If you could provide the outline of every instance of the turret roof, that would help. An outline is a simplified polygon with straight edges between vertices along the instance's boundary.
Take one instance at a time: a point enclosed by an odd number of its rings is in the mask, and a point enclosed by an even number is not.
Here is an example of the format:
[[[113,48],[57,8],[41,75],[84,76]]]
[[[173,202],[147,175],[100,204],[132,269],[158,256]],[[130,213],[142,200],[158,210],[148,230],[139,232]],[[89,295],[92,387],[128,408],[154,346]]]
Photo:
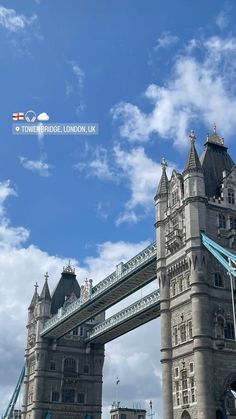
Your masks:
[[[205,180],[206,194],[209,197],[218,197],[220,194],[220,185],[223,179],[223,171],[230,172],[235,165],[235,164],[230,155],[228,154],[227,149],[224,144],[224,139],[220,138],[216,131],[216,127],[214,124],[213,131],[210,135],[207,135],[207,139],[205,144],[205,148],[200,158],[203,170]]]
[[[162,166],[162,173],[157,190],[155,198],[159,196],[162,196],[167,194],[168,192],[168,184],[169,182],[166,171],[167,163],[163,157],[161,164]]]
[[[51,298],[51,297],[48,285],[48,273],[46,273],[45,276],[45,281],[42,291],[40,295],[40,300],[49,300],[50,302]]]
[[[187,161],[185,166],[184,173],[194,171],[202,171],[202,167],[199,159],[198,154],[195,147],[195,140],[196,138],[193,130],[192,130],[189,137],[191,142],[190,150],[189,153]]]

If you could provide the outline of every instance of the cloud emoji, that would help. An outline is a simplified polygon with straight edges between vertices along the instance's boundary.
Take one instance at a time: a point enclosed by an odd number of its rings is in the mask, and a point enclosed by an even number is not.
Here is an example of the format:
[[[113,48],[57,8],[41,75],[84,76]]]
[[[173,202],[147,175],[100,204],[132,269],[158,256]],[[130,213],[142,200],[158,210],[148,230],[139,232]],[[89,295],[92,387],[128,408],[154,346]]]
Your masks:
[[[37,118],[39,122],[40,121],[48,121],[49,119],[49,115],[45,112],[43,112],[39,114]]]

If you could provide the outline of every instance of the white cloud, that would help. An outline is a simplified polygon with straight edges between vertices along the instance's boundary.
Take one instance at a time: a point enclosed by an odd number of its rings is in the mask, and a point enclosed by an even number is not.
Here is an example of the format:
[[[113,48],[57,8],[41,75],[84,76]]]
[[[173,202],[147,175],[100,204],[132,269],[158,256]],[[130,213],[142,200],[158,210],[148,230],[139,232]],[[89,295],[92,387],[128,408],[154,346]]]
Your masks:
[[[17,32],[23,30],[27,27],[31,25],[37,18],[37,16],[35,15],[28,17],[22,14],[17,14],[15,10],[13,9],[8,9],[2,6],[0,6],[0,26],[1,26],[11,32]]]
[[[216,19],[216,23],[218,27],[222,30],[226,28],[229,24],[230,20],[228,12],[226,10],[222,10],[218,15]]]
[[[151,242],[143,241],[138,243],[134,243],[121,241],[115,243],[108,241],[97,245],[97,249],[98,255],[94,257],[87,257],[85,260],[85,267],[88,271],[90,277],[95,279],[95,283],[96,283],[115,270],[116,265],[123,261],[125,262],[132,258],[136,254],[146,247]]]
[[[110,180],[114,179],[114,173],[109,162],[107,151],[104,147],[96,147],[94,150],[89,147],[86,152],[86,161],[81,161],[74,165],[74,168],[79,170],[81,172],[85,171],[87,176],[94,176],[102,180]],[[88,154],[92,158],[87,159]]]
[[[122,150],[118,145],[114,149],[117,166],[122,170],[126,180],[126,185],[131,189],[131,196],[125,205],[125,211],[119,215],[116,223],[118,225],[124,222],[133,222],[135,223],[153,208],[153,201],[154,197],[162,171],[161,164],[155,162],[146,155],[144,150],[142,147],[134,148],[129,152]],[[159,156],[159,161],[161,161],[162,155]],[[135,212],[138,208],[139,213]],[[170,166],[169,170],[171,170]]]
[[[179,40],[178,36],[172,34],[168,31],[164,31],[166,32],[163,32],[161,37],[159,37],[154,48],[155,51],[157,51],[162,48],[167,48],[177,43]]]
[[[48,121],[50,119],[48,114],[45,112],[43,112],[39,114],[37,118],[39,122],[40,121]]]
[[[43,177],[48,177],[50,174],[50,170],[52,166],[45,162],[44,159],[36,160],[31,160],[21,156],[20,158],[19,156],[20,162],[24,168],[28,170],[38,174]]]
[[[130,103],[118,103],[112,110],[113,119],[120,123],[119,131],[121,136],[132,142],[136,141],[141,142],[149,141],[152,134],[156,134],[161,138],[174,140],[175,145],[182,146],[187,144],[187,135],[193,123],[200,119],[208,129],[215,120],[227,136],[233,135],[236,128],[236,121],[234,117],[236,110],[235,83],[236,53],[236,38],[229,38],[211,37],[202,41],[201,47],[204,58],[200,59],[192,55],[194,48],[189,49],[176,57],[172,75],[164,86],[160,86],[153,84],[148,87],[145,92],[145,97],[153,106],[152,112],[148,113],[143,112],[138,106]],[[227,112],[221,111],[227,108]]]
[[[84,86],[85,73],[84,72],[80,66],[74,63],[72,66],[72,68],[73,72],[76,77],[78,85],[79,90],[82,90]]]

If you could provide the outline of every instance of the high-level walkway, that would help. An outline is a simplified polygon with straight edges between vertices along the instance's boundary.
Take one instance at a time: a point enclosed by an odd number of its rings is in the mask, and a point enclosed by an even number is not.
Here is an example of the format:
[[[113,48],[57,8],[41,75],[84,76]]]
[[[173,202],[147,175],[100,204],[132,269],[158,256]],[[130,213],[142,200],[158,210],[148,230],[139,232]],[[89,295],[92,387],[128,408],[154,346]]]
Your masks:
[[[92,288],[92,292],[90,296],[87,300],[80,298],[69,305],[65,308],[60,309],[58,313],[46,322],[44,328],[41,333],[42,337],[59,338],[66,334],[76,327],[95,316],[144,286],[156,278],[156,242],[154,242],[126,263],[120,263],[114,272],[107,277]]]
[[[160,316],[160,297],[159,290],[156,290],[115,314],[104,321],[93,327],[88,333],[87,342],[100,343],[105,344],[122,335]]]

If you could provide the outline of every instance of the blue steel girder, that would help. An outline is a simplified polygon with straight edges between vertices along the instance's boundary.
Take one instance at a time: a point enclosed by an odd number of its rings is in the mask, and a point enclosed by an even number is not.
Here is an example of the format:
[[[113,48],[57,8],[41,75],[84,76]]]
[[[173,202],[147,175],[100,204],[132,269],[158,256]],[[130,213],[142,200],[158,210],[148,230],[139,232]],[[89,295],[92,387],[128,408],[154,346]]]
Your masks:
[[[221,264],[227,271],[229,273],[236,277],[236,254],[224,248],[215,242],[203,233],[201,232],[202,243],[210,252]],[[231,265],[234,264],[235,268]]]
[[[134,303],[115,314],[110,317],[104,321],[95,326],[89,330],[86,342],[100,343],[105,344],[118,337],[150,321],[160,316],[160,295],[159,290],[155,290],[155,291],[142,298]]]
[[[23,367],[19,378],[17,382],[17,384],[15,388],[6,411],[3,417],[5,419],[11,419],[13,414],[13,411],[19,395],[22,383],[23,383],[25,372],[25,367]]]
[[[44,328],[41,333],[42,337],[59,338],[66,334],[76,327],[102,312],[152,281],[156,278],[156,243],[154,242],[141,252],[125,264],[120,264],[117,270],[93,287],[91,296],[85,301],[81,297],[58,313],[46,322]]]

